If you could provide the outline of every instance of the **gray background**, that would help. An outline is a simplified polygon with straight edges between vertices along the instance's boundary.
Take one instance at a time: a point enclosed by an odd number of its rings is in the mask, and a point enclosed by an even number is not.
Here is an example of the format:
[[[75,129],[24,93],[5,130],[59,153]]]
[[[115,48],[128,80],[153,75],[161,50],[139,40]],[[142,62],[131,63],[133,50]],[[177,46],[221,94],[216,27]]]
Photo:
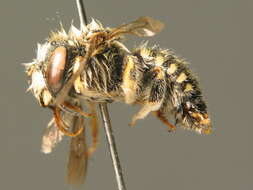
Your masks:
[[[109,106],[110,112],[127,185],[129,190],[139,189],[208,190],[220,189],[241,190],[253,190],[252,143],[252,74],[252,17],[253,1],[213,0],[157,0],[151,1],[123,0],[86,0],[85,4],[88,9],[88,15],[98,19],[107,26],[115,26],[135,19],[144,15],[151,16],[164,22],[167,26],[160,34],[150,39],[150,44],[158,44],[162,47],[171,48],[191,62],[191,68],[198,74],[205,97],[207,99],[214,129],[214,133],[209,136],[204,136],[180,129],[174,134],[169,134],[164,126],[152,116],[138,123],[135,128],[131,128],[127,125],[137,108],[115,103]],[[51,113],[46,109],[40,108],[31,93],[24,93],[28,86],[23,67],[19,63],[30,62],[35,56],[36,43],[44,41],[50,31],[59,28],[59,19],[67,29],[72,20],[79,26],[74,0],[50,0],[36,1],[32,0],[12,1],[0,1],[0,48],[1,68],[0,80],[1,84],[0,115],[1,120],[0,137],[0,189],[4,190],[23,189],[74,189],[65,183],[65,178],[68,148],[68,137],[56,149],[51,155],[45,155],[40,152],[41,137],[45,127],[51,117]],[[80,189],[116,189],[116,184],[107,147],[102,129],[101,129],[99,146],[89,164],[89,170],[85,185]],[[130,47],[139,42],[138,38],[130,37],[127,43]]]

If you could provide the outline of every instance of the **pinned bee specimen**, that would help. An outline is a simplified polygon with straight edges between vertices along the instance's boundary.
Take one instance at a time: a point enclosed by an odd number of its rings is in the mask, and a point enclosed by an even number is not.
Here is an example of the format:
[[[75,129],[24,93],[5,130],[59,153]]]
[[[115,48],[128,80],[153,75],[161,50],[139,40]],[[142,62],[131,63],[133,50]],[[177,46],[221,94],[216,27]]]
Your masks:
[[[122,42],[122,38],[128,33],[142,37],[153,36],[163,28],[163,23],[148,17],[141,17],[134,21],[115,28],[104,28],[100,22],[94,20],[80,30],[72,26],[67,34],[63,28],[59,31],[51,34],[44,44],[38,44],[37,57],[32,63],[26,64],[26,72],[30,80],[29,90],[31,90],[41,106],[51,109],[53,113],[53,118],[49,125],[43,138],[43,152],[48,153],[61,139],[63,135],[72,136],[69,166],[69,178],[71,183],[80,182],[84,175],[88,157],[94,152],[97,142],[97,129],[96,104],[100,102],[109,102],[120,101],[130,105],[141,105],[140,111],[134,115],[130,123],[131,127],[136,125],[137,120],[145,118],[150,112],[167,126],[170,131],[174,131],[178,125],[202,134],[210,134],[211,126],[205,103],[197,80],[190,70],[186,62],[167,49],[163,49],[157,46],[149,47],[145,42],[131,52]],[[84,119],[89,119],[93,139],[91,147],[87,147],[85,140],[85,130]],[[86,105],[85,110],[82,109],[82,102]],[[170,120],[174,120],[176,124],[171,124]]]

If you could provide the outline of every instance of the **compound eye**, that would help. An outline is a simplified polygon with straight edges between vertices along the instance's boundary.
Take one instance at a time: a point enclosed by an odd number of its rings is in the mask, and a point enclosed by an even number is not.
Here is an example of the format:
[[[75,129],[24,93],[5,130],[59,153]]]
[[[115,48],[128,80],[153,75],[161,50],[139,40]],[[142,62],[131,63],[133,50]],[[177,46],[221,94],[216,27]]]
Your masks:
[[[66,63],[67,53],[67,51],[65,47],[61,46],[55,49],[52,54],[49,61],[49,65],[46,73],[47,83],[49,88],[52,92],[56,94],[62,88],[63,82],[63,76]]]

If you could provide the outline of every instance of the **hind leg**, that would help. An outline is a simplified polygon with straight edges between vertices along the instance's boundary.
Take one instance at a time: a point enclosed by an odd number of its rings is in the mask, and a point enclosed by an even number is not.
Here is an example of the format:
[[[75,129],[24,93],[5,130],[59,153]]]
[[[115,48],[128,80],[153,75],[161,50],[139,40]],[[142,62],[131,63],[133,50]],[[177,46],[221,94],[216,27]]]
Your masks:
[[[169,131],[170,132],[174,132],[176,130],[176,126],[175,126],[169,122],[162,112],[159,110],[157,111],[155,111],[154,114],[158,119],[168,127]]]
[[[150,71],[153,75],[152,83],[150,91],[149,98],[146,100],[145,101],[143,106],[140,111],[136,114],[134,116],[131,121],[130,126],[134,126],[137,120],[145,118],[150,112],[159,110],[163,102],[163,100],[165,96],[166,82],[164,78],[164,72],[160,67],[156,67],[151,71]]]
[[[160,108],[161,104],[160,102],[156,103],[157,102],[147,102],[141,109],[137,114],[136,113],[132,119],[131,123],[128,125],[133,126],[135,125],[137,120],[145,118],[150,112],[158,110]]]

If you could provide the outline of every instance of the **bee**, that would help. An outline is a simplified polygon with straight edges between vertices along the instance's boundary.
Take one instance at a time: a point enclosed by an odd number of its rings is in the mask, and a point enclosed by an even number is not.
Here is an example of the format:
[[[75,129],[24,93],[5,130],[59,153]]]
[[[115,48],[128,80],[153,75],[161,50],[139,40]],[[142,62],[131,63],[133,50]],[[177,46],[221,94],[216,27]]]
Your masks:
[[[127,33],[142,37],[152,36],[160,32],[164,26],[161,22],[149,17],[141,17],[134,21],[115,28],[106,28],[98,21],[93,21],[79,30],[72,25],[68,33],[62,28],[57,32],[53,32],[44,44],[38,44],[37,57],[32,63],[26,64],[26,72],[30,80],[30,89],[39,102],[41,106],[51,109],[53,113],[53,117],[43,137],[42,152],[50,153],[52,149],[65,135],[73,137],[71,141],[68,175],[69,183],[79,183],[84,178],[88,157],[96,150],[98,129],[97,124],[96,104],[103,102],[110,102],[119,101],[131,105],[140,105],[141,109],[133,117],[130,123],[131,127],[136,125],[137,120],[145,118],[150,112],[167,126],[169,131],[174,131],[178,125],[202,134],[210,134],[212,126],[207,111],[206,103],[203,99],[198,80],[191,71],[187,63],[182,59],[176,56],[172,51],[155,46],[149,47],[146,42],[131,51],[123,44],[122,40]],[[89,119],[92,136],[92,144],[88,148],[86,144],[84,118]],[[84,102],[88,111],[84,111],[82,107]],[[175,120],[174,125],[168,120]]]

